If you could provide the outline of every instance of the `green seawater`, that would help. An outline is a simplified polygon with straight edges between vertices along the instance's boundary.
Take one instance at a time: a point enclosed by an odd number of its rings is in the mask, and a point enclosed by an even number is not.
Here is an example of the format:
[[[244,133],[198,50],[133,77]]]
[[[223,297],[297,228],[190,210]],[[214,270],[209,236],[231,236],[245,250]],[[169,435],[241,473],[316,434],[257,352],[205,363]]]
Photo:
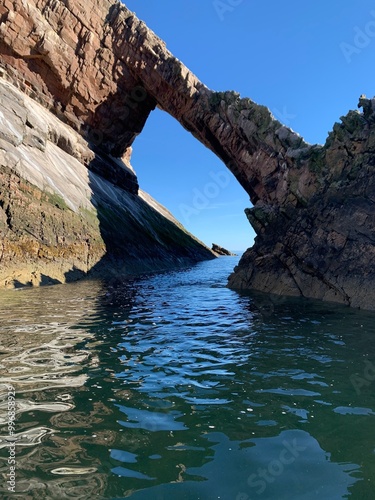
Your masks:
[[[83,281],[76,284],[0,292],[0,428],[0,497],[6,499],[81,499],[188,500],[375,499],[375,314],[326,303],[232,291],[226,288],[226,280],[238,259],[227,256],[182,270],[117,281]],[[9,385],[15,388],[16,415],[14,436],[9,434]],[[7,458],[15,441],[15,493],[8,490],[10,466]]]

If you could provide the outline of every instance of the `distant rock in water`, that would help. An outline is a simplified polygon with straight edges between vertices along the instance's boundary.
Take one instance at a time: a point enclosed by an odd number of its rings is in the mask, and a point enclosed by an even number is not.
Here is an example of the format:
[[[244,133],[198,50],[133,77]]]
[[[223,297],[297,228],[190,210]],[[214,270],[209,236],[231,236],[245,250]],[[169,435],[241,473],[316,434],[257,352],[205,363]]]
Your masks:
[[[212,245],[212,251],[216,254],[220,256],[235,256],[237,255],[224,248],[214,243]]]

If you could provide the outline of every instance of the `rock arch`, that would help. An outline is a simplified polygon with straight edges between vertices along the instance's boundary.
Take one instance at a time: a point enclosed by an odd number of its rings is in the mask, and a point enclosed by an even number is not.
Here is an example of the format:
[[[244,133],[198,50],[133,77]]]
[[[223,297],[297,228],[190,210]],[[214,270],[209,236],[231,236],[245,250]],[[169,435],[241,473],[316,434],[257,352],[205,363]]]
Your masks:
[[[324,146],[307,144],[300,136],[274,119],[268,109],[240,96],[233,91],[215,92],[209,89],[168,51],[164,43],[123,5],[106,0],[29,0],[7,0],[0,8],[1,23],[0,38],[1,63],[15,83],[90,140],[93,147],[108,155],[129,160],[133,141],[142,130],[150,112],[157,106],[168,112],[224,162],[247,192],[254,207],[245,211],[258,236],[253,248],[247,252],[230,280],[230,285],[237,288],[254,288],[266,291],[334,300],[355,306],[374,308],[375,261],[374,234],[375,223],[374,142],[374,101],[361,97],[364,114],[353,111],[336,123]],[[105,165],[92,163],[91,167],[129,189],[136,189],[133,179],[121,174],[119,163],[108,161]]]

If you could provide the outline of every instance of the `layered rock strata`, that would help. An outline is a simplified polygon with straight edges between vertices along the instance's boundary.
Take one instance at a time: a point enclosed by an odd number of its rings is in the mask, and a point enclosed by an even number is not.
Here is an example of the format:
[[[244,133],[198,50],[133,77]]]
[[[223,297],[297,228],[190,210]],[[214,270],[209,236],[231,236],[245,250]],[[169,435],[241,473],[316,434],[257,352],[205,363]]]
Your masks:
[[[251,288],[278,294],[302,296],[336,302],[367,309],[375,309],[375,106],[375,100],[361,97],[358,107],[363,108],[363,112],[351,111],[335,124],[324,146],[319,148],[311,147],[306,156],[297,157],[297,162],[305,162],[312,177],[318,180],[319,186],[314,195],[296,204],[285,203],[277,206],[259,202],[251,209],[246,210],[246,214],[257,234],[254,246],[246,252],[229,280],[229,285],[234,288]],[[302,178],[289,179],[289,190],[295,193]],[[304,180],[309,183],[310,176]]]
[[[309,199],[318,188],[318,180],[310,175],[308,184],[302,179],[295,194],[291,193],[288,187],[289,176],[297,175],[296,157],[310,149],[302,138],[273,119],[267,108],[257,105],[249,99],[241,99],[236,92],[212,92],[177,59],[166,48],[164,43],[123,5],[105,0],[76,1],[40,0],[5,0],[0,12],[1,18],[0,43],[1,62],[14,82],[91,141],[92,145],[116,157],[129,157],[129,149],[156,105],[175,117],[183,126],[224,161],[250,195],[253,203],[261,201],[278,205],[287,201],[296,204],[299,198]],[[307,165],[298,165],[298,177],[309,175]],[[113,171],[109,166],[107,174],[112,181]],[[104,167],[99,174],[106,175]]]
[[[95,161],[82,157],[80,161],[99,176],[135,194],[137,188],[136,182],[115,158],[129,159],[132,144],[156,105],[168,112],[224,162],[249,194],[253,206],[246,213],[257,234],[254,247],[245,253],[229,282],[233,288],[251,288],[282,294],[299,295],[337,301],[354,306],[374,308],[374,255],[374,101],[361,98],[362,113],[352,111],[335,125],[324,146],[306,144],[300,136],[274,119],[268,109],[240,96],[234,92],[212,92],[167,50],[164,43],[123,5],[105,0],[29,0],[4,0],[0,10],[0,60],[9,79],[88,140],[95,155]]]
[[[170,213],[147,194],[138,189],[137,179],[130,166],[114,158],[99,158],[80,135],[40,105],[0,78],[0,286],[14,286],[52,284],[75,280],[90,272],[94,275],[107,278],[115,274],[127,275],[185,265],[213,257],[212,253],[197,240],[186,232]],[[94,162],[119,169],[128,185],[126,190],[85,167],[84,162]]]

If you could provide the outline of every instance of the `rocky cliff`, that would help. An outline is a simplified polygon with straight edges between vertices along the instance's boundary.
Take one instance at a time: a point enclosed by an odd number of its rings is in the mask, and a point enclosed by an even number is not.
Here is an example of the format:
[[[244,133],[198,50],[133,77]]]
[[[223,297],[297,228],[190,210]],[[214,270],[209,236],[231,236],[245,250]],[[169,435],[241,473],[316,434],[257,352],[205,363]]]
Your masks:
[[[130,166],[118,159],[94,152],[80,135],[47,110],[6,81],[0,80],[0,286],[13,286],[47,284],[74,280],[90,272],[106,277],[113,271],[126,275],[193,263],[203,259],[213,258],[213,254],[197,240],[186,232],[167,210],[138,188],[137,179]],[[121,186],[107,179],[86,167],[85,162],[113,168],[115,181],[117,169],[121,172]],[[126,180],[127,190],[122,187]]]
[[[375,100],[362,99],[359,104],[364,106],[364,113],[353,111],[336,123],[324,146],[320,148],[310,148],[306,154],[296,159],[308,167],[305,183],[312,177],[318,180],[319,185],[312,197],[300,197],[299,184],[302,178],[290,178],[288,187],[291,193],[297,193],[298,203],[285,203],[275,206],[265,203],[257,203],[254,208],[245,211],[257,234],[254,246],[246,252],[229,280],[230,286],[236,288],[252,288],[277,294],[296,295],[339,302],[355,307],[375,309],[375,114]]]
[[[274,119],[268,109],[240,96],[234,92],[212,92],[165,48],[165,44],[123,5],[105,0],[74,1],[68,0],[5,0],[0,7],[0,60],[8,79],[77,133],[77,144],[84,139],[91,145],[90,154],[74,145],[70,152],[90,172],[130,193],[137,194],[136,178],[127,167],[133,142],[156,105],[173,115],[184,127],[222,159],[248,193],[253,205],[246,213],[257,234],[254,247],[247,251],[228,283],[235,288],[253,288],[269,292],[320,298],[368,308],[374,308],[374,226],[374,101],[362,99],[363,114],[354,110],[335,125],[324,146],[310,146],[298,135]]]

